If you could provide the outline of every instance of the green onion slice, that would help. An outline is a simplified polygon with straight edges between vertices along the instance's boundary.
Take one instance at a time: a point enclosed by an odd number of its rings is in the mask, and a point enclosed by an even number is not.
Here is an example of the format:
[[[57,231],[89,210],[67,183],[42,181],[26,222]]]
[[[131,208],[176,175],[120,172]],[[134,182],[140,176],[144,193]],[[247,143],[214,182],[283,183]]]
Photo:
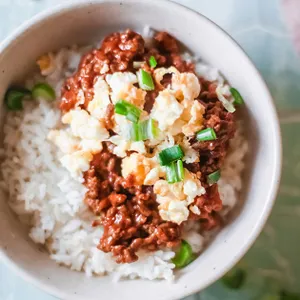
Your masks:
[[[240,105],[244,104],[244,102],[243,98],[237,89],[236,89],[232,87],[231,86],[230,91],[234,99],[234,104]]]
[[[130,131],[130,137],[132,141],[138,141],[143,140],[140,137],[140,129],[139,124],[133,123]]]
[[[50,102],[55,100],[56,98],[55,92],[54,90],[49,84],[45,83],[38,83],[33,87],[32,91],[32,95],[34,99],[43,99]]]
[[[130,112],[129,110],[126,116],[126,118],[130,121],[134,123],[137,123],[139,119],[140,115],[140,111],[139,114],[137,111],[131,110]]]
[[[223,284],[227,287],[231,289],[240,289],[243,285],[246,279],[246,273],[243,269],[239,268],[235,268],[233,269],[223,276],[221,280]]]
[[[114,109],[115,113],[126,116],[128,111],[126,106],[122,103],[121,102],[120,100],[119,103],[118,101],[115,105],[115,108]]]
[[[149,59],[149,63],[151,68],[155,68],[157,66],[157,62],[154,56],[151,56]]]
[[[140,88],[144,90],[149,91],[154,90],[154,83],[151,74],[147,72],[142,69],[140,69],[137,73],[138,80]]]
[[[184,169],[182,160],[178,160],[176,164],[177,164],[177,172],[178,178],[181,182],[184,178]]]
[[[149,119],[138,123],[133,123],[130,132],[130,139],[133,141],[140,141],[149,139],[153,139],[157,138],[159,134],[159,130],[156,125],[154,120],[153,119]]]
[[[217,182],[220,178],[221,175],[220,170],[218,170],[208,175],[207,180],[209,185],[213,185],[213,184],[217,183]]]
[[[182,240],[181,246],[179,250],[176,254],[172,261],[175,264],[176,268],[182,268],[186,266],[190,263],[195,259],[195,256],[193,254],[192,249],[189,243],[188,243],[184,240]]]
[[[143,140],[150,139],[154,139],[158,137],[160,132],[160,131],[155,122],[155,120],[151,119],[151,118],[145,121],[141,122],[141,130],[143,133]]]
[[[171,184],[182,181],[184,178],[184,171],[183,164],[182,160],[178,160],[177,162],[172,162],[168,165],[166,165],[166,175],[167,181],[170,185]]]
[[[8,90],[5,95],[5,103],[8,109],[16,111],[17,110],[21,110],[23,109],[23,105],[22,101],[26,96],[30,96],[31,94],[32,93],[28,90],[24,88],[15,87],[8,89]]]
[[[227,99],[226,99],[222,93],[221,88],[221,86],[218,86],[216,89],[216,93],[219,100],[220,101],[221,101],[224,107],[227,111],[231,113],[235,112],[235,108],[233,104],[234,103],[232,103]]]
[[[126,116],[126,118],[134,123],[137,123],[140,117],[141,111],[141,110],[134,105],[124,100],[121,100],[117,102],[115,106],[115,113],[120,114]]]
[[[133,64],[133,68],[137,69],[141,68],[144,62],[142,61],[134,61]]]
[[[179,181],[177,177],[176,167],[175,162],[174,162],[170,163],[170,164],[166,166],[166,176],[167,182],[171,184]]]
[[[164,166],[169,164],[174,161],[181,159],[184,155],[184,154],[180,146],[179,145],[175,145],[175,146],[162,150],[159,154],[159,159],[160,165]]]
[[[217,137],[215,132],[213,128],[206,128],[206,129],[199,131],[196,135],[197,140],[202,141],[207,141],[216,140]]]

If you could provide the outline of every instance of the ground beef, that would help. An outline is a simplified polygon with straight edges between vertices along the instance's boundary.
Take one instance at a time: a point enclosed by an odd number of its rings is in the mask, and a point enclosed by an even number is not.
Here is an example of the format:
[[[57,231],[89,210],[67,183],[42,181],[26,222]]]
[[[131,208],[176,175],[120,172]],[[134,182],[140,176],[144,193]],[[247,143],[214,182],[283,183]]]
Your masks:
[[[181,230],[179,225],[170,222],[166,222],[162,220],[158,212],[156,199],[151,186],[139,186],[135,185],[134,177],[129,175],[126,179],[120,176],[120,159],[114,155],[109,151],[107,145],[101,153],[95,155],[90,168],[85,174],[85,184],[88,189],[85,198],[85,202],[95,214],[102,216],[101,221],[94,222],[94,225],[102,225],[104,229],[104,233],[100,241],[98,248],[105,252],[111,252],[115,256],[118,263],[129,263],[138,260],[136,253],[139,249],[155,250],[161,247],[172,248],[180,243]]]
[[[62,99],[60,107],[63,112],[66,112],[73,108],[77,105],[83,108],[87,108],[88,104],[93,98],[93,86],[95,82],[99,77],[109,73],[130,71],[134,72],[136,71],[133,67],[133,61],[149,61],[150,56],[155,56],[159,67],[165,66],[166,67],[173,65],[182,72],[187,71],[194,71],[194,65],[191,63],[186,63],[181,57],[178,52],[177,41],[171,36],[164,32],[160,32],[155,36],[156,44],[150,49],[145,48],[145,44],[143,38],[138,34],[130,30],[121,33],[114,33],[106,37],[99,49],[95,49],[85,55],[81,60],[78,72],[64,83],[62,90]]]
[[[82,107],[86,108],[89,102],[93,97],[93,86],[95,81],[99,76],[110,73],[132,69],[132,61],[135,59],[140,59],[144,52],[144,40],[140,35],[130,30],[128,30],[123,33],[114,33],[105,38],[100,49],[93,50],[82,58],[79,68],[79,70],[74,76],[69,78],[65,83],[62,90],[62,99],[60,107],[63,111],[67,111],[73,108],[78,102]],[[84,93],[84,103],[81,103],[82,96],[80,93],[81,89]]]
[[[192,147],[196,150],[200,152],[200,162],[199,171],[201,171],[202,176],[201,180],[205,185],[207,176],[212,173],[221,168],[229,147],[229,142],[234,136],[236,130],[236,126],[233,114],[228,112],[224,107],[220,101],[219,101],[215,92],[216,88],[216,84],[202,80],[202,89],[198,100],[205,106],[204,123],[204,128],[213,128],[217,134],[217,139],[213,141],[200,142],[195,139],[192,140]],[[194,165],[191,169],[196,167]]]
[[[110,103],[107,107],[105,117],[105,126],[108,130],[112,130],[114,126],[113,120],[114,110],[114,105]]]
[[[169,34],[165,32],[160,32],[153,38],[156,40],[158,49],[167,57],[167,65],[170,66],[174,66],[181,72],[194,72],[194,65],[193,63],[184,61],[181,56],[180,53],[179,45],[177,40]]]
[[[176,39],[166,32],[160,32],[156,34],[157,35],[153,38],[157,41],[159,50],[162,52],[167,52],[177,54],[179,54],[179,47],[178,43]]]
[[[92,211],[101,218],[95,220],[93,226],[102,225],[105,230],[98,247],[101,251],[113,253],[118,263],[128,263],[138,260],[136,252],[140,249],[155,250],[163,247],[172,248],[181,243],[181,226],[170,222],[163,221],[158,212],[158,205],[151,186],[140,186],[135,184],[135,178],[131,175],[126,178],[121,177],[120,159],[112,153],[114,145],[105,142],[102,152],[94,156],[90,168],[85,174],[85,184],[88,190],[85,196],[85,202]],[[93,97],[93,85],[100,76],[118,71],[128,71],[135,72],[133,61],[148,61],[151,54],[155,57],[159,67],[168,67],[173,65],[181,72],[194,72],[194,65],[181,59],[179,46],[175,38],[165,32],[160,32],[154,36],[154,44],[150,49],[146,48],[143,38],[138,34],[128,29],[123,33],[114,33],[105,38],[100,48],[93,50],[84,56],[76,74],[68,79],[64,85],[62,91],[61,111],[65,112],[77,106],[85,109]],[[193,148],[200,152],[200,163],[184,164],[187,169],[199,176],[202,184],[206,189],[206,194],[195,199],[193,204],[199,207],[201,214],[197,215],[190,213],[190,219],[197,220],[202,223],[201,230],[209,230],[221,224],[222,220],[218,213],[222,207],[217,185],[209,186],[206,179],[208,174],[220,169],[228,149],[230,139],[235,135],[235,124],[233,115],[227,112],[217,98],[215,91],[217,85],[199,78],[202,88],[198,100],[205,106],[204,127],[213,127],[219,139],[209,142],[199,142],[194,138],[190,141]],[[150,112],[158,92],[158,86],[155,91],[147,92],[145,104],[145,110]],[[113,136],[112,125],[113,106],[109,105],[105,121],[106,127]],[[167,75],[161,83],[166,86],[170,83],[171,77]],[[148,64],[144,64],[145,71],[153,72]]]
[[[219,212],[222,208],[222,201],[219,194],[217,184],[216,184],[206,189],[206,194],[196,197],[193,204],[199,207],[201,211],[201,215],[196,215],[191,213],[189,217],[194,220],[200,220],[202,225],[200,230],[205,231],[210,230],[216,227],[221,225],[222,221],[220,217],[217,212]]]

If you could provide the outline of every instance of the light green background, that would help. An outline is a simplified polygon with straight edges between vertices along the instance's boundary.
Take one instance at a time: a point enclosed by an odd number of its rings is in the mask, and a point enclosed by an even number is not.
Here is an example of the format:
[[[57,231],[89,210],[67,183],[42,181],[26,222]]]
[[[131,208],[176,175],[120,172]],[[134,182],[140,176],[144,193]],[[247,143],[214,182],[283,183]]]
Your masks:
[[[187,299],[216,300],[234,300],[261,299],[261,295],[283,288],[300,292],[300,265],[299,256],[300,236],[298,232],[300,211],[300,95],[300,60],[293,47],[291,39],[286,29],[282,14],[281,4],[279,0],[177,0],[177,1],[198,11],[209,17],[231,34],[245,50],[249,55],[263,75],[273,95],[280,116],[284,147],[283,160],[283,174],[277,202],[268,223],[260,237],[241,263],[249,271],[245,286],[238,292],[228,290],[219,281],[199,295],[191,296]],[[17,26],[38,12],[63,1],[53,0],[0,0],[0,40],[4,38]],[[51,300],[55,299],[25,282],[0,262],[0,300]]]

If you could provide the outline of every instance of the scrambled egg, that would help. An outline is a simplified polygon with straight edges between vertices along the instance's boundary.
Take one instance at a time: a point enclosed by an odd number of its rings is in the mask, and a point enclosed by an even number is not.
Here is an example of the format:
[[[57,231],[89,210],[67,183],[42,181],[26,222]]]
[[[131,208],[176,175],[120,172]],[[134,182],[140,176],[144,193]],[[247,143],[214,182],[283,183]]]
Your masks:
[[[62,118],[62,123],[69,124],[73,135],[82,139],[98,140],[102,141],[108,138],[109,134],[103,123],[97,119],[90,115],[89,115],[87,111],[80,109],[74,109],[66,113]]]
[[[176,98],[182,101],[184,99],[190,100],[192,101],[199,96],[201,88],[199,80],[195,74],[186,72],[180,73],[174,66],[167,68],[159,68],[154,70],[154,78],[158,86],[162,87],[161,82],[165,74],[172,74],[172,79],[171,84],[172,90],[174,90],[176,94]]]
[[[188,210],[186,201],[182,201],[174,200],[173,199],[168,197],[164,197],[162,198],[158,197],[157,202],[161,203],[159,207],[159,213],[163,220],[168,221],[170,221],[179,224],[188,219],[189,214],[189,210]]]
[[[187,138],[185,136],[182,141],[181,143],[180,141],[180,145],[184,153],[183,161],[184,161],[189,164],[190,163],[200,162],[199,161],[199,152],[192,148]]]
[[[110,86],[113,91],[117,93],[122,91],[126,85],[130,84],[134,84],[138,82],[137,77],[136,75],[130,72],[114,72],[116,73],[106,75],[106,80],[107,82]]]
[[[160,92],[156,99],[150,116],[157,121],[161,130],[168,132],[174,136],[180,133],[183,133],[187,136],[192,136],[202,128],[203,116],[205,110],[201,103],[193,99],[198,97],[201,90],[201,87],[197,76],[192,73],[180,73],[174,66],[169,68],[159,68],[154,71],[154,77],[157,84],[161,86],[161,81],[164,75],[172,73],[172,77],[171,86]]]
[[[178,70],[174,67],[172,66],[168,68],[158,68],[154,70],[154,78],[157,85],[161,88],[163,88],[163,85],[162,87],[161,82],[163,79],[164,75],[169,74],[180,74]]]
[[[91,152],[83,151],[77,151],[72,153],[64,155],[60,160],[60,161],[65,168],[70,172],[71,176],[81,182],[83,181],[83,172],[87,171],[89,169],[90,165],[90,161],[92,160],[93,156]]]
[[[136,184],[141,185],[143,185],[147,174],[149,173],[155,163],[149,158],[145,157],[145,156],[138,153],[132,153],[130,156],[126,157],[122,160],[122,175],[124,178],[129,177],[127,176],[131,174],[135,175]]]
[[[115,135],[111,137],[110,136],[109,141],[115,145],[113,152],[116,155],[122,158],[126,157],[127,155],[126,151],[135,151],[141,154],[146,154],[147,152],[145,145],[143,141],[133,142],[129,140],[123,138],[123,137],[119,135]]]
[[[206,193],[206,191],[204,187],[202,187],[201,183],[194,173],[192,173],[185,169],[185,175],[183,183],[183,190],[185,195],[187,195],[187,200],[190,205],[194,200],[195,197],[198,196],[202,195]]]
[[[166,180],[161,180],[157,181],[154,185],[154,191],[157,195],[157,201],[160,205],[159,206],[159,213],[163,220],[175,222],[175,223],[179,224],[188,219],[189,213],[189,205],[193,203],[195,197],[201,195],[205,193],[205,189],[201,185],[200,181],[196,177],[194,174],[185,169],[184,181],[172,184],[168,184]],[[198,214],[200,214],[194,206],[190,207]]]
[[[91,115],[92,116],[98,119],[102,119],[105,118],[107,107],[111,102],[110,101],[109,92],[109,87],[105,80],[101,78],[99,78],[94,85],[94,96],[92,101],[90,101],[87,108]]]
[[[146,91],[145,91],[134,86],[134,84],[138,82],[136,75],[130,72],[114,72],[116,73],[106,75],[106,80],[112,90],[111,95],[111,99],[114,104],[121,99],[125,100],[135,105],[140,108],[143,108],[145,101]]]
[[[161,91],[155,100],[150,116],[155,120],[158,122],[158,126],[160,130],[164,131],[170,128],[178,118],[180,118],[184,108],[177,100],[173,91],[167,89],[162,91]]]
[[[48,54],[43,55],[38,59],[36,63],[37,63],[43,76],[47,76],[54,72],[54,71],[56,67],[54,55],[52,53],[48,53]]]
[[[186,124],[182,127],[182,131],[184,135],[188,136],[192,136],[197,132],[203,127],[203,115],[205,111],[204,107],[201,103],[197,101],[193,101],[191,105],[190,105],[187,110],[189,112],[185,114],[184,119],[187,120],[187,124]]]
[[[101,152],[103,147],[102,146],[102,142],[99,140],[94,140],[84,139],[80,141],[80,148],[84,151],[91,152],[89,153],[95,154]]]
[[[146,175],[145,179],[144,180],[144,184],[147,185],[153,185],[161,178],[165,178],[166,174],[164,169],[160,166],[158,165],[150,170]]]
[[[71,174],[76,179],[83,181],[83,172],[88,170],[94,154],[102,151],[102,141],[109,141],[115,145],[113,153],[122,159],[121,170],[123,178],[133,174],[138,185],[153,185],[159,205],[159,212],[163,220],[170,221],[180,224],[188,219],[190,211],[197,215],[201,214],[199,208],[193,204],[195,197],[202,195],[205,191],[196,175],[185,169],[184,181],[170,184],[165,180],[166,172],[165,167],[160,166],[157,160],[158,153],[164,149],[179,144],[184,152],[183,160],[187,163],[199,162],[199,153],[191,147],[188,138],[203,128],[203,115],[205,110],[201,103],[195,100],[199,95],[201,88],[198,77],[191,73],[181,73],[174,67],[168,68],[158,68],[154,70],[154,79],[157,85],[162,88],[161,82],[164,75],[172,73],[172,79],[168,88],[160,91],[154,102],[150,115],[143,110],[139,120],[144,120],[150,117],[156,121],[161,132],[160,136],[155,140],[142,141],[134,142],[130,140],[130,131],[133,124],[122,115],[114,114],[113,119],[114,124],[113,131],[117,134],[110,137],[108,131],[105,127],[104,120],[107,108],[110,103],[114,104],[121,99],[129,102],[142,109],[144,107],[146,92],[134,86],[138,81],[136,75],[130,72],[118,72],[98,78],[94,85],[94,96],[86,111],[78,108],[71,110],[62,116],[62,123],[68,125],[68,129],[58,130],[52,130],[47,137],[62,151],[63,155],[60,160],[62,164]],[[39,58],[40,69],[47,73],[52,63],[52,56]],[[84,96],[83,91],[79,96],[84,104]],[[135,151],[128,156],[127,156],[128,151]],[[148,150],[154,148],[153,153]]]
[[[183,73],[175,72],[173,76],[172,77],[172,89],[175,90],[176,94],[179,99],[185,99],[193,101],[194,99],[198,97],[200,92],[201,88],[199,81],[199,80],[195,74],[191,73]]]
[[[62,118],[62,123],[70,125],[69,129],[59,130],[53,130],[49,132],[48,139],[54,143],[65,155],[60,160],[62,164],[76,180],[83,181],[82,173],[88,170],[89,166],[94,154],[102,151],[102,141],[109,137],[109,133],[100,121],[90,115],[84,110],[78,109],[74,109],[65,114]]]
[[[117,114],[115,114],[114,117],[115,124],[113,130],[121,137],[126,140],[130,140],[130,134],[131,122],[128,120],[127,120],[125,116]]]

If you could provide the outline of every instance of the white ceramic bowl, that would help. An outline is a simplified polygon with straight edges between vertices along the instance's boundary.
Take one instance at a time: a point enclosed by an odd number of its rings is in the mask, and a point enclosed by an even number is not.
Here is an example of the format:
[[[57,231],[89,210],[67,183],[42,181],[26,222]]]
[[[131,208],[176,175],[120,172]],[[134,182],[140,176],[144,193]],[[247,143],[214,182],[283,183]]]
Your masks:
[[[59,267],[49,256],[30,240],[26,232],[17,219],[10,211],[6,203],[7,197],[2,194],[0,200],[0,257],[25,279],[61,299],[123,299],[138,300],[178,299],[202,289],[216,280],[232,267],[245,253],[259,234],[271,210],[279,182],[281,166],[281,148],[280,131],[276,114],[270,94],[262,78],[249,59],[236,43],[216,25],[201,15],[174,3],[157,0],[109,1],[105,2],[94,0],[87,1],[83,0],[68,3],[37,16],[25,24],[0,45],[0,99],[2,99],[8,86],[22,78],[34,67],[36,58],[43,53],[76,43],[88,43],[92,40],[100,40],[103,35],[113,31],[127,28],[140,29],[147,24],[155,29],[168,31],[181,41],[196,54],[212,65],[218,68],[233,85],[238,88],[245,99],[249,116],[247,120],[250,130],[250,154],[249,165],[245,177],[246,185],[243,195],[245,203],[240,212],[229,225],[222,230],[202,255],[188,267],[179,272],[178,280],[173,284],[162,281],[123,281],[119,283],[112,283],[107,277],[97,278],[88,278],[82,273],[75,272],[63,267]]]

